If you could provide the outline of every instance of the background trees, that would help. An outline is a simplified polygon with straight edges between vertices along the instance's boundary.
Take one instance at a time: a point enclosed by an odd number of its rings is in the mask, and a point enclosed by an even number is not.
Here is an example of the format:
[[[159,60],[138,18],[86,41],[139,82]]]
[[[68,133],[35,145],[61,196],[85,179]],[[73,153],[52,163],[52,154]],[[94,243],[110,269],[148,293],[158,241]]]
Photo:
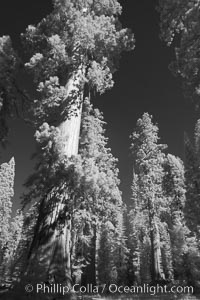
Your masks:
[[[0,138],[1,144],[5,146],[6,141],[8,133],[8,126],[7,124],[8,118],[12,117],[18,110],[18,102],[16,101],[18,98],[20,90],[17,84],[16,75],[19,69],[20,64],[17,55],[13,49],[11,40],[9,36],[4,36],[0,38],[0,73],[1,71],[0,80],[0,125],[1,131]]]
[[[184,90],[187,96],[192,97],[195,101],[199,101],[199,45],[200,41],[199,36],[200,25],[199,20],[199,9],[200,5],[198,0],[180,1],[170,1],[160,0],[159,4],[161,35],[162,39],[170,46],[174,41],[176,59],[171,65],[170,67],[176,76],[180,76],[182,78]]]
[[[7,281],[11,281],[12,277],[11,278],[12,272],[12,267],[16,253],[17,248],[22,237],[22,233],[23,219],[22,215],[20,211],[16,212],[16,216],[11,220],[12,206],[12,198],[14,194],[14,188],[15,166],[15,162],[13,157],[8,163],[3,163],[0,167],[0,230],[0,266],[1,264],[0,271],[0,281],[2,285]]]
[[[170,154],[166,155],[163,151],[166,149],[166,145],[158,144],[158,127],[152,123],[152,117],[145,113],[142,118],[138,120],[136,128],[131,137],[131,148],[133,161],[132,208],[129,214],[130,225],[129,226],[131,242],[128,242],[132,264],[132,276],[136,282],[163,281],[169,282],[173,280],[186,280],[191,283],[195,284],[198,282],[194,278],[192,263],[195,259],[198,266],[198,245],[196,235],[186,227],[187,213],[191,215],[187,208],[185,196],[186,191],[184,166],[182,161],[178,158]],[[187,260],[187,271],[185,268],[185,260]],[[198,274],[197,267],[195,272]]]
[[[14,158],[12,158],[9,163],[5,163],[1,165],[1,174],[0,172],[1,178],[1,194],[0,198],[1,202],[0,204],[1,212],[0,210],[1,216],[0,214],[1,226],[1,235],[0,233],[1,241],[1,248],[3,248],[9,238],[9,233],[8,235],[9,227],[9,221],[8,221],[11,215],[12,200],[11,202],[11,200],[14,194],[14,185],[15,165]]]
[[[198,235],[199,235],[199,216],[198,218],[199,212],[199,121],[197,121],[193,142],[189,139],[187,135],[185,135],[185,160],[186,174],[185,172],[187,186],[186,201],[185,213],[187,222],[189,228]]]
[[[157,145],[158,137],[158,128],[151,123],[151,118],[148,114],[144,114],[142,119],[138,119],[136,130],[132,135],[131,139],[132,145],[131,147],[134,159],[134,172],[136,172],[137,176],[136,182],[134,182],[134,187],[137,183],[137,189],[138,189],[135,207],[137,213],[141,214],[143,231],[145,227],[149,229],[142,238],[146,240],[146,245],[149,244],[149,250],[146,254],[149,252],[151,262],[150,267],[151,277],[153,281],[160,280],[163,278],[163,274],[161,258],[160,234],[159,230],[160,224],[160,215],[165,206],[164,200],[162,196],[162,180],[163,174],[162,165],[164,158],[162,151],[165,147],[164,145]],[[145,244],[144,240],[139,241],[143,244]]]
[[[96,109],[94,110],[90,104],[86,101],[84,105],[83,119],[82,124],[80,144],[80,153],[82,164],[82,168],[83,176],[81,182],[81,191],[84,191],[84,196],[82,204],[85,205],[88,211],[91,215],[91,219],[92,223],[90,224],[93,234],[92,245],[94,249],[93,255],[96,257],[90,257],[91,261],[95,264],[95,274],[93,273],[92,279],[96,278],[95,282],[102,283],[105,279],[105,275],[110,281],[112,276],[111,274],[114,267],[116,275],[115,281],[119,281],[122,280],[122,271],[119,262],[120,255],[123,256],[123,252],[125,247],[123,233],[123,205],[121,195],[119,188],[118,170],[116,166],[117,161],[113,156],[107,145],[107,139],[104,134],[105,133],[103,117],[101,113]],[[109,269],[109,272],[105,271]]]
[[[25,182],[29,191],[23,198],[23,206],[30,209],[24,217],[18,214],[11,228],[10,235],[12,243],[8,243],[9,250],[4,261],[9,267],[6,271],[7,276],[23,274],[30,276],[29,281],[61,282],[69,286],[73,283],[120,283],[167,282],[180,280],[198,284],[199,268],[198,216],[195,210],[198,206],[198,150],[188,149],[194,157],[190,167],[186,167],[186,185],[184,177],[184,166],[180,159],[164,152],[165,146],[158,143],[158,127],[152,123],[151,117],[146,113],[137,123],[137,127],[132,136],[132,157],[134,161],[134,170],[132,188],[132,198],[133,206],[128,215],[129,224],[126,223],[129,232],[125,234],[123,215],[126,210],[123,204],[119,186],[117,163],[110,150],[106,139],[102,114],[91,105],[90,101],[96,92],[101,94],[113,86],[113,75],[117,68],[121,52],[134,48],[133,36],[128,29],[122,29],[119,19],[121,7],[117,1],[67,1],[53,1],[53,11],[36,26],[30,25],[22,36],[26,57],[25,68],[31,75],[35,92],[30,109],[34,115],[35,135],[37,146],[35,173]],[[8,76],[0,79],[3,107],[7,107],[3,115],[8,116],[17,103],[15,98],[19,92],[16,82],[16,75],[19,62],[11,46],[10,39],[5,36],[2,40],[1,55],[1,68]],[[187,52],[180,47],[174,69],[187,79],[187,88],[192,96],[197,93],[196,84],[195,62],[190,69],[192,50],[185,70]],[[187,3],[183,2],[183,17],[185,24],[176,31],[174,21],[179,13],[178,9],[168,18],[175,17],[169,25],[161,29],[173,37],[173,30],[182,34],[187,32],[187,16],[191,14],[196,17],[195,8],[196,2],[188,9]],[[180,1],[171,3],[160,1],[160,12],[165,23],[165,12],[171,8],[178,8]],[[198,126],[195,144],[198,144]],[[188,38],[186,34],[184,42],[188,45]],[[185,207],[185,189],[187,189]]]

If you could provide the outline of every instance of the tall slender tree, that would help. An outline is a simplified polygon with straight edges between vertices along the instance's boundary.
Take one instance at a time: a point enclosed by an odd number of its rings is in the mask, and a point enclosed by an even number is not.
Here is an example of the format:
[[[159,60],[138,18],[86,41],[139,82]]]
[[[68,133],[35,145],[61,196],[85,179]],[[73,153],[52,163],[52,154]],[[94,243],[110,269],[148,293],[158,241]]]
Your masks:
[[[12,201],[11,200],[14,194],[14,186],[15,166],[15,162],[13,157],[9,162],[10,163],[3,163],[0,167],[0,218],[1,226],[0,236],[0,240],[1,248],[4,247],[4,246],[7,241],[9,234],[8,235],[9,227],[9,220],[11,216]]]
[[[191,232],[186,225],[194,224],[191,220],[188,223],[188,217],[195,216],[191,214],[192,204],[188,210],[186,197],[187,177],[185,183],[185,172],[183,163],[180,158],[170,154],[166,155],[163,151],[166,146],[158,144],[158,127],[152,124],[151,118],[148,114],[144,114],[142,118],[138,120],[136,129],[132,136],[132,144],[134,167],[134,172],[132,188],[132,208],[129,214],[131,229],[131,243],[129,243],[132,265],[133,280],[137,282],[163,280],[172,281],[174,280],[185,281],[198,287],[199,269],[199,255],[197,233],[196,235],[193,227]],[[190,149],[190,157],[195,163],[196,153]],[[198,145],[198,125],[196,131],[196,145]],[[192,182],[192,176],[193,168],[189,176]],[[194,204],[193,211],[197,210],[197,206]],[[193,267],[196,261],[196,268]],[[193,163],[190,167],[194,167]]]
[[[153,282],[164,278],[164,275],[162,267],[160,233],[159,229],[160,225],[160,215],[162,210],[165,205],[162,192],[162,186],[163,170],[162,165],[164,161],[164,155],[163,150],[166,146],[158,143],[158,127],[151,122],[152,117],[145,113],[142,118],[138,120],[136,128],[131,137],[131,149],[133,157],[135,174],[137,174],[137,189],[138,189],[136,201],[134,205],[136,215],[140,214],[141,218],[141,225],[144,229],[145,224],[148,229],[147,236],[142,237],[148,241],[148,239],[151,248],[150,252],[151,256],[151,278]]]
[[[98,284],[102,279],[102,275],[105,281],[105,275],[106,271],[101,269],[100,265],[105,262],[106,258],[111,255],[110,263],[113,261],[112,267],[116,269],[117,281],[120,277],[123,269],[118,264],[117,257],[119,257],[125,249],[123,234],[123,229],[122,202],[121,195],[119,188],[118,170],[116,166],[117,161],[113,156],[107,145],[107,139],[104,135],[105,131],[104,126],[103,116],[97,109],[93,110],[91,106],[86,102],[84,106],[85,110],[83,116],[80,145],[80,152],[83,169],[84,179],[81,190],[84,195],[86,205],[93,221],[91,225],[93,236],[93,257],[91,257],[94,268],[91,280]],[[112,239],[107,240],[108,248],[112,248],[111,244],[115,245],[113,253],[107,253],[107,256],[102,254],[103,250],[101,246],[102,236],[104,232],[106,236],[112,234]],[[109,279],[110,270],[107,274]],[[77,213],[81,213],[79,209]]]
[[[180,235],[183,239],[187,237],[187,230],[185,226],[185,219],[183,214],[185,203],[185,195],[186,191],[185,186],[185,172],[183,163],[180,158],[173,156],[175,155],[167,154],[164,165],[163,192],[164,196],[167,201],[167,208],[161,216],[162,222],[163,249],[164,269],[168,279],[172,280],[175,274],[176,279],[177,277],[177,262],[182,258],[179,251],[176,251],[177,247],[182,243],[178,243],[180,230],[184,231]],[[179,255],[179,258],[176,256]],[[183,260],[181,263],[183,264]]]
[[[15,166],[15,162],[13,157],[9,162],[10,163],[3,163],[0,167],[0,253],[1,265],[3,265],[5,260],[5,257],[9,249],[10,237],[10,224],[9,224],[11,216],[12,208],[12,198],[14,194],[14,186]],[[3,277],[2,271],[1,273],[1,281],[3,280],[2,275]]]

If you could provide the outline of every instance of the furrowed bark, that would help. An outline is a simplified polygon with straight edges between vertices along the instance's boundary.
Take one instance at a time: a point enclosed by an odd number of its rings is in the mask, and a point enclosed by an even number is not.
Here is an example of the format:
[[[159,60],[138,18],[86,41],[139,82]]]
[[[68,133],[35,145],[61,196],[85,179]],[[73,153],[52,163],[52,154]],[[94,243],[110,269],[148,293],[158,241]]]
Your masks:
[[[151,199],[148,200],[149,212],[150,234],[151,248],[151,273],[152,281],[155,282],[165,279],[165,276],[162,269],[161,255],[160,242],[160,236],[158,227],[155,216],[154,200],[153,199],[149,200]]]

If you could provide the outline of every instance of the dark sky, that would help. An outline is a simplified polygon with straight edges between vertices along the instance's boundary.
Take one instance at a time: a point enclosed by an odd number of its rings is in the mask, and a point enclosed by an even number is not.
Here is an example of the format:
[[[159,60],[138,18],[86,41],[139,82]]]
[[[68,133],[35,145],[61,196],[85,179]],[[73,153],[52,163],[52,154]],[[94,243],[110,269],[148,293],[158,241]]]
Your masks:
[[[123,55],[118,73],[115,76],[115,87],[104,95],[92,100],[96,107],[103,111],[105,119],[107,123],[107,134],[112,152],[119,160],[121,187],[125,202],[129,199],[132,168],[129,153],[130,142],[129,137],[135,126],[137,119],[142,116],[143,112],[148,112],[154,116],[154,121],[158,123],[160,131],[161,142],[168,144],[169,148],[169,152],[182,158],[184,153],[183,136],[185,130],[191,135],[198,116],[191,101],[184,98],[182,93],[180,81],[173,77],[168,68],[169,63],[174,59],[174,50],[167,47],[159,38],[159,18],[155,10],[156,1],[152,0],[120,0],[123,7],[123,14],[121,18],[123,25],[132,29],[135,34],[136,42],[136,47],[134,51]],[[19,46],[19,34],[25,31],[26,25],[38,23],[51,9],[50,0],[36,0],[32,1],[24,0],[1,0],[0,7],[0,35],[10,35],[16,48]],[[19,204],[19,198],[23,191],[22,185],[25,180],[32,170],[33,162],[29,159],[35,148],[34,137],[34,130],[26,125],[22,120],[15,120],[10,123],[10,131],[9,144],[6,149],[1,151],[1,162],[8,160],[15,155],[16,167],[15,192],[14,203],[15,209]]]

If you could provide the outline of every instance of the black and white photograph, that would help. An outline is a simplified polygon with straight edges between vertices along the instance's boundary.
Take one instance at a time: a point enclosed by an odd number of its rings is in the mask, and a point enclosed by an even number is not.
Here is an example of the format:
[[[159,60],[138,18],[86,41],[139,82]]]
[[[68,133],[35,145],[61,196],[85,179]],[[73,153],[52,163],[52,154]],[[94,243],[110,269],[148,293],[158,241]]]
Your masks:
[[[0,5],[0,300],[200,300],[200,0],[1,0]]]

